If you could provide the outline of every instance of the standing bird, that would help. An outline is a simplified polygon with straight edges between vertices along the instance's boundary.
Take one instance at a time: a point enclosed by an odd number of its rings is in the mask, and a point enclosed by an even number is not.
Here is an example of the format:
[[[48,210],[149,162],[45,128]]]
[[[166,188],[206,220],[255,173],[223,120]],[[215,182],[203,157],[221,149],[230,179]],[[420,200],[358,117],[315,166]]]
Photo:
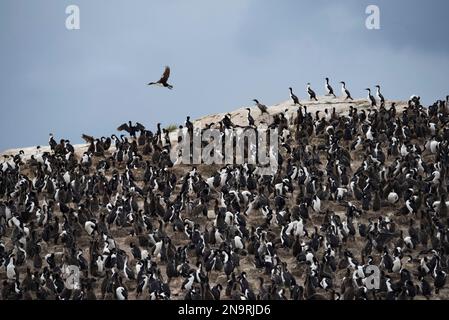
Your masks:
[[[185,127],[190,131],[193,131],[194,127],[192,122],[190,120],[190,116],[187,116],[186,119],[185,123]]]
[[[380,90],[380,86],[378,85],[376,85],[377,90],[376,93],[377,97],[380,101],[381,106],[383,106],[385,104],[385,100],[383,95],[381,94]]]
[[[309,99],[312,100],[318,101],[317,97],[316,99],[316,95],[315,93],[311,88],[310,83],[308,83],[307,86],[307,92],[309,96]]]
[[[254,126],[255,124],[254,118],[251,115],[251,110],[250,108],[246,108],[247,111],[248,109],[248,113],[247,117],[249,126]]]
[[[267,113],[268,115],[267,106],[264,105],[260,103],[259,102],[257,99],[253,99],[253,100],[256,104],[256,105],[260,110],[262,114],[265,113]]]
[[[165,87],[169,89],[173,89],[173,86],[167,83],[168,80],[170,75],[170,69],[167,65],[161,78],[156,82],[151,82],[147,84],[150,85],[157,85]]]
[[[224,116],[224,117],[221,121],[221,123],[226,127],[224,128],[229,128],[227,129],[234,127],[234,125],[231,120],[232,115],[229,113]]]
[[[15,280],[18,278],[18,274],[16,266],[14,264],[14,259],[12,254],[9,259],[9,263],[7,264],[6,269],[7,278],[10,280]]]
[[[442,270],[438,270],[437,272],[435,268],[434,275],[434,279],[435,293],[438,294],[440,289],[443,288],[446,283],[447,273]]]
[[[89,220],[85,222],[85,230],[91,237],[97,229],[97,224],[96,226],[95,220]]]
[[[329,83],[329,78],[326,77],[325,79],[326,81],[325,88],[327,92],[328,97],[329,96],[331,95],[335,98],[336,98],[336,94],[335,96],[333,89]]]
[[[373,95],[372,97],[371,91],[372,90],[368,88],[364,89],[368,91],[368,95],[367,99],[371,102],[371,107],[376,107],[377,105],[376,101],[374,97]]]
[[[50,133],[49,136],[49,145],[52,151],[53,150],[54,150],[57,144],[57,142],[56,142],[52,133]]]
[[[344,96],[345,96],[345,100],[349,99],[352,100],[353,100],[349,91],[346,87],[346,86],[345,82],[341,81],[340,83],[342,84],[342,88],[341,90]]]
[[[128,300],[128,293],[126,289],[124,287],[120,286],[116,288],[116,296],[117,300]]]
[[[291,87],[289,87],[290,95],[290,96],[294,103],[294,105],[300,105],[299,99],[298,98],[293,92]]]

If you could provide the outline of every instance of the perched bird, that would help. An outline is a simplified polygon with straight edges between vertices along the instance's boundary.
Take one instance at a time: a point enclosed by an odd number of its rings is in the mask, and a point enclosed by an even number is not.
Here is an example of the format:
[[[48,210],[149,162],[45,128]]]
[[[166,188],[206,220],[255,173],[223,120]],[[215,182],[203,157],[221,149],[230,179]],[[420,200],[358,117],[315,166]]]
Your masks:
[[[262,114],[265,113],[267,113],[268,115],[268,113],[267,109],[268,110],[267,106],[260,103],[259,102],[257,99],[253,99],[253,100],[256,104],[257,108],[258,107]]]
[[[318,101],[318,98],[317,100],[315,92],[311,89],[311,86],[309,82],[307,85],[307,92],[310,100],[313,100]]]
[[[96,231],[97,227],[95,220],[90,220],[85,222],[85,230],[91,237],[95,231]]]
[[[125,131],[129,133],[131,137],[137,138],[136,137],[136,133],[142,130],[145,130],[145,127],[141,124],[137,122],[135,126],[133,126],[131,121],[127,122],[129,123],[124,123],[117,128],[117,131]]]
[[[248,112],[247,118],[248,120],[248,125],[250,126],[254,126],[255,124],[254,118],[251,115],[251,110],[250,108],[246,108],[246,109]]]
[[[116,292],[116,296],[117,300],[128,300],[128,293],[126,289],[124,287],[120,286],[121,287],[117,287]]]
[[[376,107],[377,105],[376,101],[374,97],[371,93],[371,89],[369,88],[364,89],[368,91],[368,98],[367,98],[370,103],[371,103],[371,107]]]
[[[376,85],[377,90],[376,91],[377,98],[380,100],[380,105],[383,106],[385,105],[385,101],[384,97],[381,93],[380,90],[380,86],[378,85]]]
[[[331,95],[335,98],[336,98],[336,94],[335,96],[333,89],[329,83],[329,78],[326,77],[325,80],[326,81],[325,86],[326,91],[328,96]]]
[[[292,88],[290,86],[289,88],[290,94],[290,98],[291,98],[295,106],[296,105],[300,105],[299,99],[298,98],[293,92]]]
[[[341,90],[343,94],[344,98],[344,100],[351,99],[349,100],[353,100],[349,91],[346,87],[346,83],[342,81],[340,83],[342,84],[342,88]]]

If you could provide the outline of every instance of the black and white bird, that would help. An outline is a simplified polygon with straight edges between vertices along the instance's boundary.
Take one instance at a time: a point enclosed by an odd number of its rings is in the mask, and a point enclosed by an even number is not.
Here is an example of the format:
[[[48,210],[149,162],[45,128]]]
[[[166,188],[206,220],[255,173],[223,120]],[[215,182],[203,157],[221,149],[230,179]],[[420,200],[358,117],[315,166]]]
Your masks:
[[[346,85],[344,81],[341,81],[342,86],[341,90],[343,94],[345,100],[349,99],[352,100],[353,100],[349,91],[346,87]]]
[[[128,293],[126,289],[124,287],[120,286],[116,288],[116,296],[117,300],[128,300]]]
[[[334,91],[333,89],[329,83],[329,78],[327,77],[324,79],[326,80],[325,87],[326,91],[328,96],[332,96],[331,95],[336,98],[336,94],[335,96]]]
[[[56,142],[52,133],[50,133],[49,136],[49,145],[52,151],[53,150],[54,150],[57,144],[57,142]]]
[[[382,106],[385,104],[385,100],[383,95],[381,94],[380,90],[380,86],[378,85],[376,85],[376,95],[380,102],[381,107]]]
[[[299,99],[298,98],[293,92],[292,88],[290,87],[289,86],[290,96],[293,101],[294,105],[300,105]]]
[[[309,82],[307,85],[307,92],[309,96],[309,99],[312,100],[318,101],[318,98],[317,100],[315,92],[311,89],[311,86]]]
[[[97,228],[96,224],[94,220],[89,220],[85,222],[85,231],[91,236],[92,236],[94,232],[95,232]]]
[[[372,107],[376,107],[377,105],[376,101],[374,97],[371,93],[371,89],[369,88],[364,89],[368,91],[368,96],[367,98],[369,102],[370,100],[371,106]]]
[[[165,87],[169,89],[173,89],[173,86],[167,83],[168,80],[170,75],[170,67],[168,66],[166,66],[163,74],[161,78],[156,82],[151,82],[147,84],[150,85],[157,85]]]
[[[17,269],[14,263],[15,261],[13,255],[10,255],[8,264],[6,266],[6,274],[8,279],[11,280],[16,280],[18,275]]]

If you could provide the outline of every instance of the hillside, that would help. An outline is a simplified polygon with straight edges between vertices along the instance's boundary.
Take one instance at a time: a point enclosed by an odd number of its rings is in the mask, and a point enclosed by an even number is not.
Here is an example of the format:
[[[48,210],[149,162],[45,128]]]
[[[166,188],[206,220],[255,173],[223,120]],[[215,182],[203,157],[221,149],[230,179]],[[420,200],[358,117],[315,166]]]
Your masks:
[[[284,185],[282,181],[292,173],[287,170],[287,163],[282,164],[279,175],[274,176],[270,188],[259,179],[256,190],[250,190],[250,197],[244,200],[248,188],[243,187],[229,174],[223,185],[211,187],[205,197],[208,200],[204,208],[208,214],[195,214],[195,210],[203,206],[200,182],[214,176],[222,178],[221,166],[196,166],[200,175],[193,173],[195,189],[184,189],[190,178],[192,167],[187,164],[165,169],[177,179],[164,203],[168,177],[153,153],[144,154],[145,145],[137,147],[135,154],[142,157],[131,161],[132,157],[127,158],[132,178],[127,178],[126,162],[116,161],[118,151],[113,144],[102,156],[92,157],[92,163],[87,168],[69,162],[61,164],[52,158],[52,168],[59,169],[49,171],[38,164],[31,164],[31,156],[35,158],[45,152],[53,155],[53,152],[48,146],[7,150],[1,156],[15,156],[21,150],[25,151],[19,166],[22,174],[26,174],[31,182],[44,174],[47,183],[54,180],[54,188],[66,193],[70,188],[82,190],[80,198],[75,200],[75,189],[71,197],[63,201],[55,190],[50,190],[46,187],[36,192],[36,188],[20,186],[12,198],[16,199],[15,214],[25,221],[25,225],[36,232],[37,238],[32,240],[28,234],[25,238],[39,244],[38,256],[44,257],[48,253],[56,253],[58,264],[71,259],[77,260],[75,252],[71,252],[66,243],[44,241],[41,238],[46,226],[37,214],[37,208],[51,207],[54,215],[60,218],[60,229],[75,235],[75,250],[82,249],[82,256],[89,263],[89,278],[94,278],[97,282],[90,288],[86,285],[84,292],[93,292],[98,299],[101,295],[101,284],[109,278],[108,272],[91,272],[91,257],[110,255],[103,248],[107,241],[97,233],[91,236],[86,233],[84,220],[94,219],[98,226],[102,218],[109,220],[113,211],[117,214],[112,223],[106,223],[107,239],[114,239],[116,248],[127,260],[128,266],[137,273],[137,265],[143,262],[133,257],[131,242],[150,253],[150,260],[156,263],[160,276],[155,277],[170,288],[171,299],[183,299],[187,293],[191,295],[196,293],[181,288],[186,279],[189,279],[189,275],[174,277],[167,283],[167,261],[161,261],[161,256],[152,256],[151,252],[162,250],[159,245],[163,246],[164,254],[170,256],[169,249],[184,249],[188,258],[183,262],[196,271],[200,261],[203,269],[208,262],[199,258],[192,234],[197,230],[204,238],[205,232],[217,228],[217,216],[214,214],[215,201],[218,203],[223,195],[225,206],[219,205],[225,211],[231,212],[235,221],[242,221],[235,207],[237,201],[244,211],[253,203],[255,207],[243,218],[246,220],[244,227],[241,222],[226,222],[225,230],[220,231],[225,241],[221,244],[209,242],[203,248],[215,250],[215,259],[226,255],[223,253],[238,255],[239,266],[234,266],[236,276],[244,272],[252,290],[257,294],[259,291],[259,276],[288,298],[295,287],[282,282],[279,277],[264,273],[264,268],[255,267],[254,243],[272,243],[278,257],[306,293],[315,276],[319,283],[329,281],[332,283],[330,291],[325,284],[314,284],[315,294],[310,294],[308,298],[334,298],[340,296],[341,285],[348,269],[352,272],[357,269],[357,265],[366,267],[370,256],[373,264],[380,266],[383,252],[375,249],[372,238],[361,234],[360,226],[370,228],[379,217],[395,225],[391,232],[391,241],[385,243],[390,255],[396,257],[395,249],[399,245],[403,252],[397,255],[402,265],[401,270],[407,269],[413,274],[413,282],[418,285],[417,269],[423,256],[431,259],[432,238],[426,245],[423,241],[409,248],[404,239],[410,236],[410,220],[415,220],[415,227],[425,233],[425,224],[429,221],[423,213],[426,206],[423,195],[417,187],[410,197],[420,197],[421,208],[412,214],[404,214],[406,190],[400,189],[392,180],[408,185],[415,183],[405,176],[411,158],[399,154],[387,156],[391,137],[386,134],[380,138],[380,130],[374,139],[379,139],[379,147],[386,159],[376,161],[366,159],[373,155],[375,143],[372,146],[360,124],[351,140],[339,142],[342,149],[350,153],[349,165],[345,165],[343,159],[333,159],[341,155],[329,155],[328,134],[325,132],[313,132],[307,139],[310,150],[316,145],[316,153],[301,153],[300,159],[292,161],[298,168],[307,168],[311,174],[306,178],[315,181],[315,186],[302,182],[299,174]],[[336,118],[330,121],[335,125],[335,130],[345,130],[339,119],[348,115],[350,105],[359,111],[365,110],[368,117],[363,125],[384,126],[388,129],[392,122],[397,121],[408,102],[396,101],[396,117],[382,124],[363,98],[351,102],[319,96],[319,102],[301,101],[314,118],[317,110],[322,118],[325,109],[332,111],[335,108]],[[272,116],[283,111],[290,119],[295,119],[298,106],[292,106],[290,100],[268,107],[270,117],[262,116],[255,106],[242,107],[230,113],[233,124],[247,126],[245,108],[250,107],[256,123],[271,123]],[[309,264],[292,254],[295,236],[281,239],[283,231],[289,223],[300,221],[304,224],[304,233],[297,240],[304,247],[309,246],[309,251],[313,241],[319,241],[318,250],[311,250],[316,261]],[[366,177],[366,189],[382,199],[379,200],[380,208],[374,208],[376,200],[369,198],[368,209],[362,209],[364,200],[357,199],[352,185],[343,184],[342,169],[350,180],[355,176],[362,189]],[[123,280],[111,280],[115,289],[117,282],[127,290],[129,299],[146,299],[152,295],[149,292],[138,297],[136,291],[138,284],[135,280],[128,279],[122,268],[109,268],[118,273]],[[430,165],[443,160],[437,154],[428,151],[412,151],[411,147],[406,154],[421,155],[425,170],[416,174],[431,182],[433,172]],[[2,230],[1,241],[7,250],[17,254],[16,231],[13,222]],[[331,268],[324,258],[329,259],[326,244],[330,243],[329,236],[340,238],[338,247],[332,247],[337,270],[328,278],[323,274]],[[221,270],[206,272],[211,287],[219,284],[226,289],[228,278]],[[21,282],[24,279],[27,267],[39,273],[46,264],[45,260],[42,267],[36,267],[34,258],[28,258],[18,267]],[[211,123],[219,123],[226,113],[209,115],[196,120],[194,124],[202,127]],[[175,206],[184,191],[187,200],[173,220],[168,213]],[[335,180],[339,188],[347,189],[342,201],[335,199],[330,180]],[[411,135],[404,143],[423,147],[428,139]],[[89,148],[89,144],[75,145],[75,163],[78,161]],[[242,237],[246,248],[238,251],[233,232],[249,233]],[[293,219],[294,212],[302,203],[308,212],[308,218]],[[262,202],[264,196],[274,216],[267,224]],[[278,209],[277,191],[272,188],[280,183],[285,204]],[[402,274],[383,269],[394,284],[400,283]],[[365,146],[356,150],[350,148],[357,135],[363,136]],[[0,216],[5,215],[8,198],[0,193]],[[254,229],[261,228],[267,240],[254,240]],[[432,299],[447,298],[449,290],[444,286]],[[117,173],[122,177],[116,190],[108,187]],[[389,202],[388,196],[392,191],[401,196],[396,203]],[[405,174],[394,170],[394,164],[399,158]],[[423,111],[421,107],[408,110],[410,118]],[[151,215],[151,208],[162,206],[162,215]],[[119,225],[117,209],[128,213]],[[221,299],[235,298],[237,288],[227,297],[223,288]],[[33,208],[26,197],[28,193],[35,193]],[[349,223],[355,227],[355,234],[345,234]],[[0,280],[7,279],[6,268],[0,268]],[[172,148],[176,146],[176,132],[170,134]],[[287,271],[280,265],[272,270],[275,274]],[[315,211],[315,197],[319,195],[321,207]],[[291,140],[284,142],[293,148],[301,143]],[[385,298],[387,290],[377,291],[377,298]],[[367,242],[373,247],[367,256],[360,253],[367,249]],[[110,161],[110,168],[99,167],[102,161]],[[242,195],[241,200],[234,200],[232,190]],[[289,129],[293,138],[297,126],[290,124]],[[354,289],[356,298],[364,298],[365,294]],[[363,213],[348,213],[352,205]],[[131,139],[119,148],[132,148]],[[60,203],[63,202],[69,211],[63,215]],[[291,159],[293,157],[284,150],[281,151],[284,158]],[[96,176],[92,184],[81,178]],[[325,229],[332,223],[336,224],[336,235],[332,229]],[[62,225],[63,217],[77,213]],[[405,291],[399,288],[396,297],[402,297]],[[106,298],[116,298],[115,293],[106,294]],[[366,296],[373,299],[374,293],[370,291]],[[425,276],[434,285],[431,274]],[[37,293],[30,291],[31,298],[36,298]],[[387,111],[393,101],[386,101]],[[415,299],[426,299],[417,293]],[[154,167],[154,172],[149,173],[149,165]],[[310,124],[301,125],[305,131]],[[166,220],[162,228],[159,221]],[[181,270],[183,263],[175,266]],[[153,293],[161,299],[164,295]],[[314,266],[320,270],[311,272]],[[153,271],[147,271],[148,278]],[[317,155],[314,160],[307,158]],[[351,252],[350,260],[346,254]],[[96,177],[101,172],[103,177]],[[148,227],[144,230],[141,227],[144,225]],[[350,266],[355,261],[356,267]]]

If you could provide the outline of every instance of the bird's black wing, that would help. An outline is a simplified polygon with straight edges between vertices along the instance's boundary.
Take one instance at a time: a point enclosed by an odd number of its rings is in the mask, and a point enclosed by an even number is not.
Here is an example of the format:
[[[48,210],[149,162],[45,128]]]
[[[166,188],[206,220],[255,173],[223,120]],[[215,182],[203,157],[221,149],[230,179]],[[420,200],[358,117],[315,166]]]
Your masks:
[[[130,129],[127,123],[124,123],[118,127],[117,130],[118,131],[124,131],[122,130],[129,132]]]
[[[138,129],[136,130],[145,130],[145,126],[144,126],[138,122],[136,122],[136,126],[134,126]]]
[[[92,143],[94,141],[94,137],[84,134],[82,134],[82,139],[86,141],[88,143]]]
[[[159,82],[164,83],[168,81],[170,74],[170,67],[166,66],[163,74],[160,80],[159,81]]]

